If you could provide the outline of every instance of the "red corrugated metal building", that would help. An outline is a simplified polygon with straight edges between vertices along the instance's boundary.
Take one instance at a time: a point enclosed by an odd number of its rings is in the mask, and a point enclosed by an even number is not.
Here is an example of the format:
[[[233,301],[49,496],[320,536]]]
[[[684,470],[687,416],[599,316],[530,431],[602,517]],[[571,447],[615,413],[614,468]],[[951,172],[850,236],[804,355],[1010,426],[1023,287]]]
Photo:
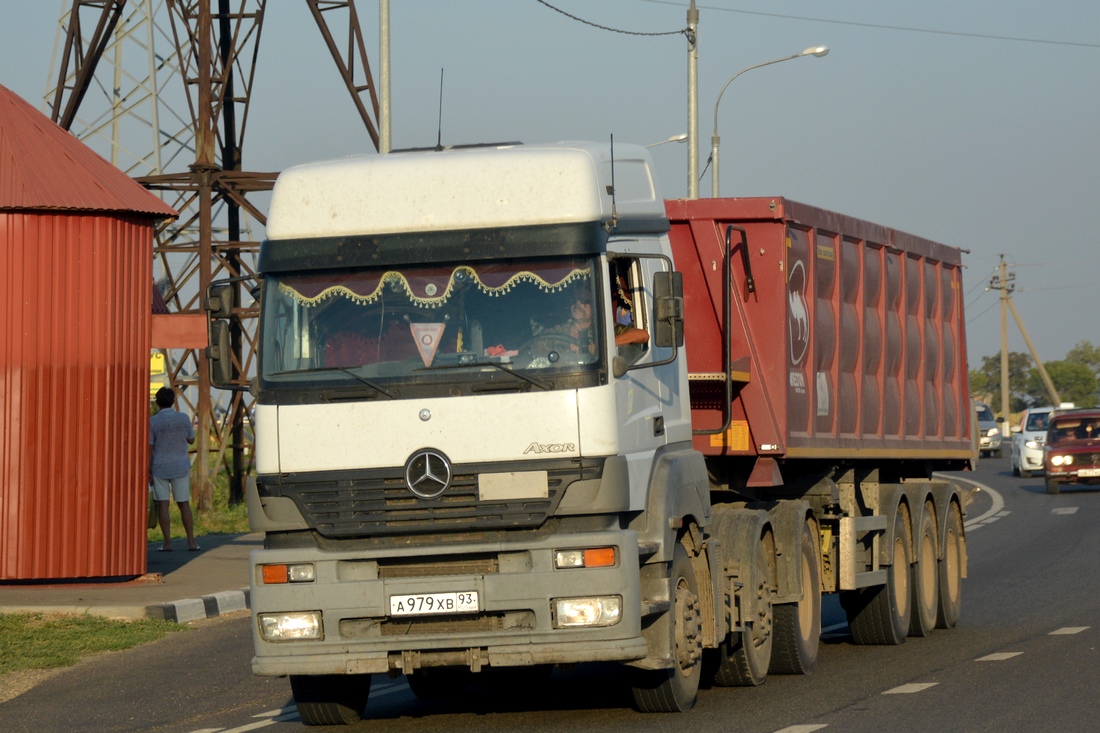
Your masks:
[[[153,228],[176,212],[9,90],[0,85],[0,581],[133,577],[146,573],[145,513],[147,497],[148,375],[151,338],[151,280]]]

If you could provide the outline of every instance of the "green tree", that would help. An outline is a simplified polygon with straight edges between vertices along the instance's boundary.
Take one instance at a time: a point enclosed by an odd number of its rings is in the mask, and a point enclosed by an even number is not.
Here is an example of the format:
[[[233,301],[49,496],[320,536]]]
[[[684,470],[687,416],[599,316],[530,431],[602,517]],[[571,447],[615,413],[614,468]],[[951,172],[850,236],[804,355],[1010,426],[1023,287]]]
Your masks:
[[[1086,364],[1072,361],[1066,360],[1045,362],[1044,366],[1062,401],[1074,403],[1077,407],[1091,407],[1097,404],[1098,381],[1095,373]],[[1030,372],[1028,383],[1028,391],[1032,404],[1046,404],[1050,402],[1050,398],[1038,370],[1033,368]]]
[[[1086,365],[1096,376],[1100,384],[1100,347],[1092,345],[1090,341],[1086,340],[1078,343],[1066,353],[1064,360],[1069,363],[1082,364]]]
[[[992,356],[982,357],[980,368],[970,370],[968,374],[971,395],[988,403],[995,413],[999,411],[1001,406],[1001,358],[999,352]],[[1032,364],[1030,356],[1022,352],[1008,352],[1009,368],[1009,393],[1010,401],[1009,408],[1012,413],[1020,411],[1028,407],[1029,381]]]

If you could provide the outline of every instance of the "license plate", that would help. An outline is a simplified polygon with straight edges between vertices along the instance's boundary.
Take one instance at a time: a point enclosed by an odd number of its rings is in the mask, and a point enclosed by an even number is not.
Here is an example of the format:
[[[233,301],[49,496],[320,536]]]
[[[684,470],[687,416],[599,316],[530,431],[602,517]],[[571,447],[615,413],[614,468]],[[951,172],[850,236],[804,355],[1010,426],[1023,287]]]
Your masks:
[[[435,593],[394,595],[390,597],[390,616],[400,616],[452,614],[475,613],[479,611],[479,601],[477,592],[453,592],[451,593]]]
[[[1100,477],[1100,468],[1079,468],[1076,474],[1080,477]]]

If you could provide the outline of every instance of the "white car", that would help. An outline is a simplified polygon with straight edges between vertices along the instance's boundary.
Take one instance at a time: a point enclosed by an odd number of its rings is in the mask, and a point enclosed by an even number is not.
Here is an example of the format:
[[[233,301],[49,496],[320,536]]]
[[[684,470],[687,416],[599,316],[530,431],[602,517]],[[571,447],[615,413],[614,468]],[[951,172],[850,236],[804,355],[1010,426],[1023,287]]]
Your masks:
[[[983,403],[976,402],[975,407],[979,436],[979,452],[982,457],[991,456],[999,458],[1002,454],[1002,438],[1001,423],[995,418],[991,409]]]
[[[1012,434],[1010,449],[1010,462],[1013,475],[1028,478],[1035,474],[1042,473],[1044,464],[1044,448],[1049,422],[1053,408],[1049,406],[1025,409],[1018,423],[1011,428]]]

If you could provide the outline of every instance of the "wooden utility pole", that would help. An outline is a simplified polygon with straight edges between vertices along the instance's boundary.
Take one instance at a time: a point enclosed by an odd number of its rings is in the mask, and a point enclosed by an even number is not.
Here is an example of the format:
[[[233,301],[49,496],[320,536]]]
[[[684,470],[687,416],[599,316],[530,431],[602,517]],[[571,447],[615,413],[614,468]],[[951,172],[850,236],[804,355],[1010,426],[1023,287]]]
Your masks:
[[[1010,402],[1009,397],[1009,371],[1007,315],[1010,310],[1043,382],[1054,407],[1061,402],[1060,396],[1048,374],[1029,336],[1026,328],[1011,298],[1014,287],[1015,274],[1007,272],[1007,264],[1002,253],[997,273],[991,281],[990,288],[1000,290],[1001,325],[1001,414],[1004,419],[1008,420]]]

